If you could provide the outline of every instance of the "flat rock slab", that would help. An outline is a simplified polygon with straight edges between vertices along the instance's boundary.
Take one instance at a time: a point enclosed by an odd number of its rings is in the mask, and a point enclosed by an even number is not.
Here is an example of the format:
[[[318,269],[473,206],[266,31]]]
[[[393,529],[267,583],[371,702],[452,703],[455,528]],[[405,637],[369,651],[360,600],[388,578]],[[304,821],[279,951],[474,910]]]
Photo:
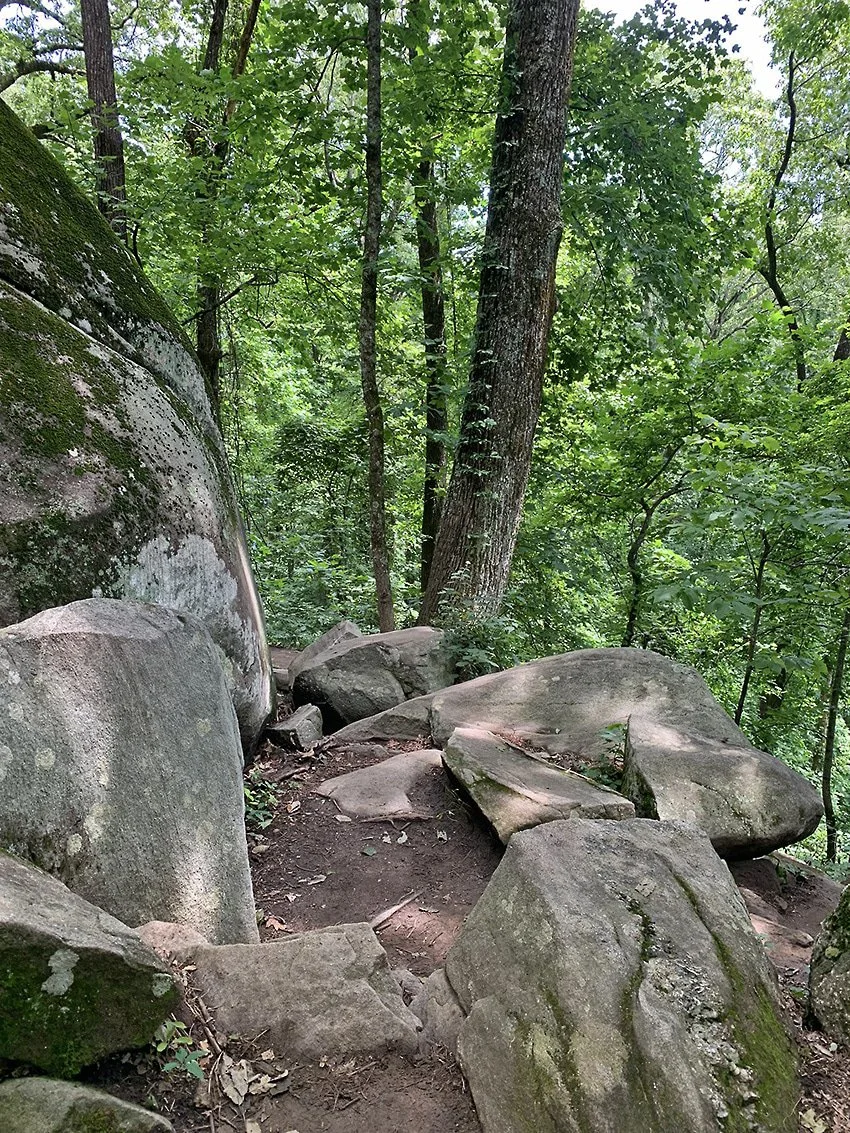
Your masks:
[[[447,959],[446,974],[467,1016],[459,1034],[458,1053],[485,1133],[682,1133],[718,1133],[719,1129],[795,1133],[798,1092],[793,1046],[780,1019],[775,980],[729,872],[704,834],[684,823],[643,820],[598,823],[573,818],[517,833]]]
[[[816,828],[822,815],[822,804],[816,789],[780,760],[746,743],[720,743],[634,715],[630,718],[626,734],[624,791],[635,801],[641,816],[665,819],[679,818],[697,825],[708,834],[716,851],[726,858],[753,858],[805,838]]]
[[[261,1034],[263,1043],[285,1053],[291,1058],[312,1058],[395,1050],[412,1055],[417,1050],[419,1021],[404,1004],[400,989],[389,968],[387,956],[368,923],[334,926],[259,945],[200,946],[192,952],[193,977],[211,1008],[219,1030],[252,1038]]]
[[[379,763],[327,780],[317,788],[317,793],[332,798],[344,814],[365,819],[407,819],[433,817],[411,802],[410,795],[420,783],[426,782],[435,770],[442,767],[441,752],[435,748],[399,754]]]
[[[459,728],[454,731],[443,753],[444,765],[467,791],[476,805],[492,825],[501,841],[506,844],[514,833],[550,821],[575,817],[591,819],[622,819],[635,817],[634,804],[615,792],[599,786],[582,776],[553,766],[483,729]]]
[[[52,1074],[71,1076],[103,1056],[149,1043],[157,1027],[174,1008],[178,997],[171,977],[152,950],[143,943],[137,933],[78,896],[44,872],[5,853],[0,853],[0,1057],[34,1065]],[[18,1128],[0,1121],[1,1130]]]
[[[0,1083],[0,1128],[6,1133],[173,1133],[173,1126],[160,1115],[97,1090],[80,1084],[41,1078],[21,1078]]]

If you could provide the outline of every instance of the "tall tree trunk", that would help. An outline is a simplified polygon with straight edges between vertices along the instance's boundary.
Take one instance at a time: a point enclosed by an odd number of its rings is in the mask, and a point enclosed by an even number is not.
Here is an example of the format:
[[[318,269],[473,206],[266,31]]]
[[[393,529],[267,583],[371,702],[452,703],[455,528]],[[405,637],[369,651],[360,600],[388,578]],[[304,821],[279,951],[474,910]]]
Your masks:
[[[497,612],[507,584],[529,472],[533,439],[540,409],[546,348],[554,307],[554,273],[562,229],[560,203],[566,114],[579,0],[511,0],[491,167],[489,206],[481,269],[473,358],[461,425],[461,434],[419,621],[432,621],[443,605],[473,601],[483,614]]]
[[[126,214],[126,191],[123,140],[119,123],[114,71],[113,43],[108,0],[81,0],[81,17],[88,97],[92,105],[91,116],[94,132],[94,154],[97,167],[97,201],[99,209],[116,233],[126,242],[127,235]]]
[[[368,17],[366,43],[367,50],[366,173],[367,201],[362,263],[359,335],[361,380],[369,438],[369,465],[368,474],[370,535],[379,627],[382,633],[395,628],[386,532],[384,423],[377,382],[377,360],[376,337],[378,268],[382,213],[381,124],[381,0],[367,0]]]
[[[418,165],[415,183],[416,225],[426,366],[425,415],[426,434],[422,521],[421,576],[421,590],[424,595],[427,587],[441,515],[446,463],[445,435],[448,427],[445,310],[436,196],[436,186],[433,162],[424,158]]]
[[[842,696],[843,679],[850,632],[850,607],[845,612],[838,641],[830,693],[822,772],[822,796],[824,808],[827,839],[826,857],[828,861],[836,862],[837,852],[837,835],[836,820],[832,792],[832,774],[834,761],[837,720]]]
[[[772,548],[765,532],[761,532],[761,551],[755,574],[755,594],[756,606],[747,642],[745,669],[734,719],[736,723],[740,725],[754,669],[754,661],[763,609],[764,578],[769,555]]]

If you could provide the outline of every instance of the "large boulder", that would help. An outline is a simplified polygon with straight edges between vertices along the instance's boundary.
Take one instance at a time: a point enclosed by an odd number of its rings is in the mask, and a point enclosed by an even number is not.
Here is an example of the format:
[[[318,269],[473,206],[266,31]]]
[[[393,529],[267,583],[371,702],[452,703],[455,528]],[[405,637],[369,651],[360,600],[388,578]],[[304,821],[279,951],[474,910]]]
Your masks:
[[[107,1054],[146,1044],[176,1004],[177,996],[171,976],[134,931],[73,893],[55,878],[5,853],[0,853],[0,1057],[34,1065],[52,1074],[70,1076]],[[2,1130],[17,1128],[0,1120]]]
[[[363,637],[362,632],[356,624],[349,620],[343,620],[332,627],[295,656],[289,663],[288,670],[289,686],[291,687],[297,675],[312,662],[323,653],[345,642],[354,640]]]
[[[549,764],[483,729],[458,728],[452,734],[443,753],[443,761],[446,767],[461,784],[494,828],[500,840],[506,844],[515,832],[546,822],[574,817],[594,819],[613,819],[634,818],[634,804],[612,790],[594,783],[585,777]]]
[[[21,1078],[0,1083],[0,1127],[7,1133],[173,1133],[173,1126],[160,1115],[92,1088],[78,1084],[42,1078]]]
[[[626,743],[627,772],[624,788],[642,815],[702,822],[719,852],[731,857],[755,856],[806,837],[817,825],[823,812],[818,793],[806,780],[777,759],[753,747],[694,670],[648,650],[611,648],[580,651],[542,659],[434,692],[345,727],[333,737],[336,744],[432,736],[434,742],[443,747],[457,728],[475,727],[517,738],[553,755],[593,761],[611,751],[612,744]]]
[[[419,1021],[405,1006],[399,986],[390,971],[386,954],[368,923],[340,925],[298,934],[279,941],[250,946],[201,946],[182,952],[182,958],[192,958],[193,979],[214,1011],[217,1028],[227,1033],[251,1037],[262,1034],[262,1041],[291,1058],[313,1058],[396,1050],[409,1054],[417,1051]]]
[[[215,645],[199,618],[136,602],[90,599],[41,613],[0,633],[0,845],[60,877],[75,891],[132,926],[154,919],[185,922],[217,942],[258,940],[245,834],[241,752],[238,726]]]
[[[312,703],[320,707],[327,727],[335,727],[376,714],[403,702],[449,685],[454,678],[441,631],[427,626],[357,637],[340,641],[296,667],[293,683],[293,696],[297,704]]]
[[[718,1129],[783,1133],[795,1131],[798,1090],[792,1046],[781,1021],[773,978],[730,874],[703,834],[685,824],[636,820],[597,822],[574,819],[546,824],[514,835],[503,859],[448,956],[446,973],[467,1015],[459,1035],[459,1054],[485,1133],[636,1133],[717,1133]]]
[[[810,971],[810,1006],[811,1012],[827,1033],[840,1042],[850,1045],[850,885],[844,891],[836,909],[825,921],[813,948]]]
[[[273,687],[261,613],[223,445],[195,355],[172,316],[93,206],[6,106],[0,101],[0,625],[14,623],[46,608],[95,595],[143,599],[193,613],[203,618],[227,664],[232,693],[246,747],[252,748],[272,707]]]
[[[718,742],[701,735],[657,723],[637,714],[630,717],[626,733],[624,791],[636,802],[641,816],[664,819],[679,818],[696,824],[708,834],[717,852],[728,858],[755,857],[803,839],[816,828],[824,812],[818,792],[792,768],[746,742]]]

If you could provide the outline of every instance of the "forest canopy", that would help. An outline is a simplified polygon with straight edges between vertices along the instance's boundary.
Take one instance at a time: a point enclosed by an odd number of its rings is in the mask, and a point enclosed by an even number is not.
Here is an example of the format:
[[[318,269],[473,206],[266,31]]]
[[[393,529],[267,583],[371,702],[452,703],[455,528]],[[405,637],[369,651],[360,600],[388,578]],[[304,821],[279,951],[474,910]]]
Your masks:
[[[456,571],[435,617],[450,631],[457,661],[468,675],[551,653],[613,644],[653,649],[696,667],[754,743],[773,751],[823,786],[829,822],[809,852],[836,861],[850,850],[850,731],[844,677],[850,625],[850,492],[847,481],[850,386],[850,12],[846,3],[765,0],[761,7],[779,80],[775,99],[761,94],[731,43],[729,23],[681,19],[669,0],[657,0],[624,24],[589,5],[580,12],[574,49],[548,352],[516,550],[499,594],[471,590]],[[319,0],[112,0],[0,0],[0,92],[90,194],[164,297],[199,351],[229,451],[272,641],[301,647],[343,616],[377,629],[375,491],[382,495],[386,616],[405,626],[418,618],[455,453],[476,420],[462,409],[472,366],[496,116],[505,114],[507,4],[493,0],[324,3]],[[374,275],[372,386],[363,365],[365,282]],[[370,187],[379,189],[380,211],[368,209]]]

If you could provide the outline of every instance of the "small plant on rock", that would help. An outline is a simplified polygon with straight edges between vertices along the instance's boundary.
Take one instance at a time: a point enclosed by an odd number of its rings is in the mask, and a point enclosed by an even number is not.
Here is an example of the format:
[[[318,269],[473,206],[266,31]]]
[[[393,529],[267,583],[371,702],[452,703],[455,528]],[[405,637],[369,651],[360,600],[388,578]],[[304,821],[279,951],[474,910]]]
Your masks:
[[[273,821],[279,799],[280,785],[264,777],[261,768],[253,767],[245,777],[244,786],[246,827],[250,830],[265,830]]]
[[[183,1022],[172,1017],[158,1027],[154,1040],[154,1047],[161,1060],[162,1070],[166,1073],[182,1071],[189,1076],[200,1080],[204,1079],[204,1070],[198,1063],[207,1056],[207,1051],[195,1047],[193,1037]]]

